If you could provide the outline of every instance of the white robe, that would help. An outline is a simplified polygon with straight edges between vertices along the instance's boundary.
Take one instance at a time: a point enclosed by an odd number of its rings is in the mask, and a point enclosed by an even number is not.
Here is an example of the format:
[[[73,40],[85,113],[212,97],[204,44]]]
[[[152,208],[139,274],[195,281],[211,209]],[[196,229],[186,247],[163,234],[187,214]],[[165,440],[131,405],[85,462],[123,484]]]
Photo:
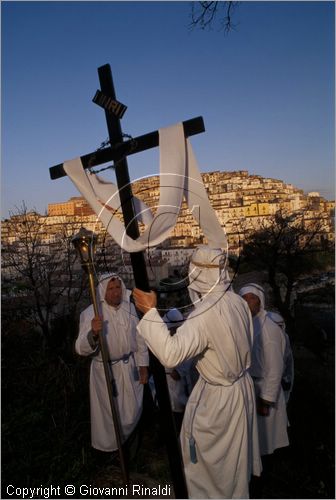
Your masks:
[[[148,345],[164,366],[175,367],[185,359],[200,355],[196,366],[200,376],[188,400],[180,437],[189,498],[249,498],[248,485],[251,473],[259,475],[261,470],[257,429],[254,389],[252,380],[248,372],[252,340],[252,323],[250,313],[246,304],[241,298],[232,292],[223,294],[210,293],[195,309],[174,336],[170,336],[169,331],[156,310],[152,309],[144,315],[137,328],[146,341]],[[190,448],[191,439],[195,440],[195,450]],[[194,450],[198,460],[193,460]]]
[[[127,300],[123,301],[118,309],[104,305],[104,332],[111,361],[120,359],[123,355],[131,353],[126,363],[122,360],[112,364],[113,375],[115,380],[118,394],[117,399],[124,442],[134,429],[141,415],[143,398],[143,386],[139,382],[138,366],[148,366],[148,350],[144,341],[136,332],[136,327],[138,320],[133,304],[129,302],[127,290]],[[76,352],[83,356],[93,355],[90,370],[90,401],[91,423],[91,441],[94,448],[104,451],[112,451],[117,449],[117,445],[106,383],[105,374],[100,351],[90,345],[88,336],[91,329],[91,321],[94,315],[92,304],[80,314],[80,330],[75,346]]]
[[[285,396],[281,385],[281,381],[284,371],[284,358],[286,346],[286,339],[284,333],[281,328],[268,317],[265,310],[263,309],[253,318],[254,330],[254,340],[250,373],[254,380],[256,395],[264,399],[273,403],[268,416],[262,416],[258,415],[258,424],[260,448],[261,455],[272,454],[275,449],[288,446],[289,442],[287,433],[288,421],[287,417]]]

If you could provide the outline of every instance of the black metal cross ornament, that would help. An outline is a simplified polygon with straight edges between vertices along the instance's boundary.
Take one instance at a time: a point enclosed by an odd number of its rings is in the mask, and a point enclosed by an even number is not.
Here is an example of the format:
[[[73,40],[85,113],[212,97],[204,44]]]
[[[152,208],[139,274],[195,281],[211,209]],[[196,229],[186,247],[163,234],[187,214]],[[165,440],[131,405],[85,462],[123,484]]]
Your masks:
[[[159,145],[159,132],[155,131],[128,141],[123,141],[123,137],[120,120],[127,109],[125,105],[119,102],[116,98],[110,65],[107,64],[98,68],[98,72],[101,89],[97,91],[93,99],[95,103],[104,108],[109,137],[110,147],[82,156],[81,160],[84,168],[90,168],[112,160],[115,162],[115,173],[127,235],[134,239],[138,238],[140,234],[137,220],[135,216],[132,200],[132,192],[126,156],[155,147]],[[150,352],[151,365],[160,412],[160,417],[163,433],[165,437],[171,475],[176,498],[188,498],[179,443],[178,443],[167,384],[165,370],[154,355]],[[130,253],[136,288],[137,287],[145,291],[149,291],[149,284],[144,256],[143,252]],[[202,116],[183,122],[184,132],[186,137],[204,132],[204,125]],[[51,180],[66,176],[62,163],[49,168]]]

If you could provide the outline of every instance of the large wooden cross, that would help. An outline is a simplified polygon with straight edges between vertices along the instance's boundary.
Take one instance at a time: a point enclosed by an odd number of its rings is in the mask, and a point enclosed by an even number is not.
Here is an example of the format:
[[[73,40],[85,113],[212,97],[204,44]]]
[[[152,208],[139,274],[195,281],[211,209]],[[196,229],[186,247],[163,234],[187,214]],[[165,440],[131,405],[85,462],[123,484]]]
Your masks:
[[[124,142],[120,121],[127,107],[117,101],[115,93],[110,65],[105,65],[98,68],[98,72],[101,89],[97,91],[93,101],[105,109],[105,113],[109,137],[110,147],[81,156],[81,160],[84,168],[90,168],[110,161],[114,161],[115,172],[125,226],[127,235],[134,239],[138,237],[140,233],[132,202],[132,192],[127,161],[127,156],[159,145],[159,135],[158,130]],[[188,498],[181,455],[174,424],[166,378],[165,369],[151,352],[151,364],[160,411],[160,417],[163,434],[165,438],[172,480],[176,498]],[[143,251],[130,254],[134,277],[135,285],[145,291],[149,291],[149,284]],[[184,132],[186,137],[204,132],[204,124],[201,116],[193,119],[183,122]],[[51,180],[66,176],[62,163],[49,168]]]

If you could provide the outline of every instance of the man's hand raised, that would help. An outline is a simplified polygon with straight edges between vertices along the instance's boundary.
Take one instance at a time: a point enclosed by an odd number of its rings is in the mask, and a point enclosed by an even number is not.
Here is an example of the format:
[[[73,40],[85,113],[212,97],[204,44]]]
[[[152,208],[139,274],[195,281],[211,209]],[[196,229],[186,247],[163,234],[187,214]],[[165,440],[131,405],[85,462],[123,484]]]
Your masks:
[[[155,308],[157,304],[157,299],[155,291],[145,292],[137,288],[134,288],[132,294],[134,298],[136,308],[145,314],[152,308]]]

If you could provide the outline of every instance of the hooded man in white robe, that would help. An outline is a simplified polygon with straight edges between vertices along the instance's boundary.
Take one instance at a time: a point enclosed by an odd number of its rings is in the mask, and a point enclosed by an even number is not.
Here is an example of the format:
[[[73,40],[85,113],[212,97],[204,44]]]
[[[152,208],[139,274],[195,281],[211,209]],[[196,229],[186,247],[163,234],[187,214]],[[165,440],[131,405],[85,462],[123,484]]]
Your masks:
[[[240,289],[239,294],[247,301],[253,317],[254,337],[251,366],[249,370],[254,382],[256,394],[260,451],[261,455],[271,455],[275,449],[284,447],[289,445],[287,429],[288,423],[285,396],[281,383],[285,366],[284,361],[286,346],[286,339],[283,331],[269,316],[265,308],[265,297],[263,288],[259,284],[250,283]]]
[[[180,436],[183,459],[189,498],[249,498],[248,484],[251,474],[260,475],[261,468],[257,430],[255,400],[253,382],[248,372],[250,366],[253,331],[251,314],[245,302],[231,290],[225,269],[225,259],[221,250],[200,245],[193,254],[189,270],[189,294],[196,307],[173,337],[156,309],[156,297],[154,292],[147,293],[135,288],[133,292],[136,305],[144,314],[137,328],[153,352],[164,366],[173,367],[194,356],[198,356],[196,367],[200,376],[188,400]]]
[[[141,416],[143,401],[143,384],[147,383],[149,358],[147,346],[144,341],[136,332],[138,320],[134,305],[130,301],[130,292],[126,288],[122,280],[116,275],[104,275],[100,280],[97,290],[97,302],[100,315],[95,317],[92,304],[81,313],[80,320],[79,335],[75,344],[76,353],[83,356],[91,356],[92,360],[90,370],[90,402],[91,424],[91,440],[93,448],[106,452],[114,451],[118,448],[116,438],[102,359],[98,341],[99,330],[103,331],[115,382],[117,394],[116,398],[122,431],[122,442],[126,440],[135,428]]]

